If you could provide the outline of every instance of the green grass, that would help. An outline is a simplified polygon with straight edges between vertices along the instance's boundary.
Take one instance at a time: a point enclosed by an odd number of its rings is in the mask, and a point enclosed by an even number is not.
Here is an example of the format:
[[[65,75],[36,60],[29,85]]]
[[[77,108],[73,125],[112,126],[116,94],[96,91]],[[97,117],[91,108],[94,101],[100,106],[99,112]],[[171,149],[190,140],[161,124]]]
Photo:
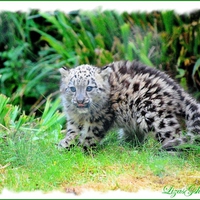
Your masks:
[[[199,158],[195,158],[194,154],[189,154],[188,158],[174,156],[170,155],[165,152],[158,154],[148,148],[143,148],[139,149],[124,146],[120,146],[116,143],[108,144],[99,150],[89,154],[85,154],[78,146],[70,151],[59,151],[55,145],[47,140],[43,141],[41,140],[34,143],[29,141],[24,144],[19,143],[11,150],[9,146],[1,148],[1,152],[3,153],[3,162],[1,161],[2,165],[7,165],[6,169],[1,169],[1,190],[5,187],[11,190],[18,191],[29,191],[40,190],[44,191],[59,190],[63,191],[69,187],[85,187],[103,191],[117,189],[132,191],[138,189],[138,187],[132,183],[132,189],[129,183],[129,178],[123,185],[121,178],[122,176],[140,180],[145,178],[150,181],[152,178],[152,183],[154,187],[150,188],[159,190],[161,185],[160,186],[154,185],[154,179],[161,180],[165,180],[165,178],[171,178],[171,184],[181,177],[178,175],[184,173],[187,175],[189,173],[188,169],[193,172],[194,175],[199,173]],[[185,178],[178,183],[180,185],[184,184]],[[147,187],[146,183],[145,183],[139,187]],[[99,182],[102,184],[99,187]]]
[[[171,184],[181,188],[185,184],[191,184],[195,181],[194,178],[199,176],[200,162],[200,152],[199,148],[181,154],[173,155],[163,151],[160,152],[158,143],[151,138],[141,146],[134,147],[128,144],[121,143],[121,141],[117,140],[117,135],[115,131],[111,132],[97,149],[86,153],[79,147],[75,147],[68,151],[64,149],[58,149],[57,145],[60,139],[64,137],[62,131],[64,119],[63,115],[57,111],[60,100],[53,102],[48,98],[45,105],[45,109],[41,118],[37,118],[34,116],[27,116],[17,108],[9,103],[9,99],[0,94],[0,98],[4,105],[0,107],[0,113],[5,113],[4,110],[11,109],[7,116],[7,121],[1,121],[0,134],[0,192],[4,188],[16,191],[30,191],[41,190],[47,192],[54,190],[64,191],[67,189],[74,188],[78,191],[85,188],[103,191],[121,189],[127,191],[136,191],[142,188],[147,188],[156,190],[160,190],[167,184]]]

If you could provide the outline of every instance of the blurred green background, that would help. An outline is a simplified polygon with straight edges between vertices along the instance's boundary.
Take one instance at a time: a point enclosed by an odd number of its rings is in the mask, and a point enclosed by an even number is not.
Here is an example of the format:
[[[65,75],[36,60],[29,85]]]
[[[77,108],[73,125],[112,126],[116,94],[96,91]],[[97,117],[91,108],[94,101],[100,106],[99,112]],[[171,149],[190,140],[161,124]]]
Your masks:
[[[52,98],[57,98],[59,95],[59,86],[60,76],[57,69],[63,66],[73,67],[85,63],[100,66],[119,60],[131,60],[136,59],[148,65],[156,67],[165,71],[178,81],[185,89],[194,94],[197,99],[200,99],[200,9],[188,14],[177,14],[173,11],[134,12],[130,13],[124,12],[120,14],[110,10],[104,11],[98,10],[92,11],[73,11],[67,14],[59,11],[51,12],[41,12],[37,10],[32,10],[28,12],[0,12],[0,73],[1,93],[10,98],[10,104],[18,105],[28,114],[36,113],[39,117],[44,109],[45,99],[51,94]]]

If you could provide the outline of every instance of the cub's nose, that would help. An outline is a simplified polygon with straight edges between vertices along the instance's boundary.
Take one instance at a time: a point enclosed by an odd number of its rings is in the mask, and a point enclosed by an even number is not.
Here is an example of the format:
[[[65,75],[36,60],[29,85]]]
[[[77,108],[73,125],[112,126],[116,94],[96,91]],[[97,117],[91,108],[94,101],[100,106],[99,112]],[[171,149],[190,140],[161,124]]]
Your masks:
[[[79,104],[83,104],[84,103],[84,99],[77,99],[77,103]]]
[[[77,103],[79,104],[83,104],[85,100],[85,99],[82,95],[78,95],[76,98]]]

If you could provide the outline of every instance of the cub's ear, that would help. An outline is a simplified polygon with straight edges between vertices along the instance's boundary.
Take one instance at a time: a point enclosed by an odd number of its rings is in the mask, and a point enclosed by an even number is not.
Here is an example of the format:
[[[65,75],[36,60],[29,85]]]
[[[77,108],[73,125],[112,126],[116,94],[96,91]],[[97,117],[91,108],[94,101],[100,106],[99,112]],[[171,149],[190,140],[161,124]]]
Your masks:
[[[112,71],[113,70],[109,67],[111,66],[105,66],[100,69],[100,74],[103,78],[107,78],[111,76],[110,75]]]
[[[59,71],[61,75],[63,78],[67,77],[69,73],[69,69],[65,67],[63,67],[59,69]]]

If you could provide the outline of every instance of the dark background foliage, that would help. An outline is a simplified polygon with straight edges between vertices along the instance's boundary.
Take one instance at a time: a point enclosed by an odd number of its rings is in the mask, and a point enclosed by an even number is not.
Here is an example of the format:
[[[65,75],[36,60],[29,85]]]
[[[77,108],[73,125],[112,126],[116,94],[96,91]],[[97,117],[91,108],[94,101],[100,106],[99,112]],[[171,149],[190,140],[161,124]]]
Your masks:
[[[36,112],[37,116],[41,114],[45,100],[50,93],[56,99],[59,94],[59,81],[60,77],[57,69],[63,66],[73,67],[80,64],[87,63],[99,66],[102,66],[113,61],[125,59],[130,60],[136,59],[150,66],[154,66],[167,72],[174,78],[187,90],[193,93],[198,100],[200,96],[200,10],[193,11],[189,14],[178,15],[173,11],[154,11],[150,13],[143,13],[139,12],[129,13],[125,12],[121,14],[114,11],[74,11],[67,14],[59,11],[43,13],[37,10],[32,10],[27,13],[18,12],[14,13],[10,12],[0,12],[0,60],[1,90],[0,92],[11,98],[11,103],[19,105],[28,113]]]

